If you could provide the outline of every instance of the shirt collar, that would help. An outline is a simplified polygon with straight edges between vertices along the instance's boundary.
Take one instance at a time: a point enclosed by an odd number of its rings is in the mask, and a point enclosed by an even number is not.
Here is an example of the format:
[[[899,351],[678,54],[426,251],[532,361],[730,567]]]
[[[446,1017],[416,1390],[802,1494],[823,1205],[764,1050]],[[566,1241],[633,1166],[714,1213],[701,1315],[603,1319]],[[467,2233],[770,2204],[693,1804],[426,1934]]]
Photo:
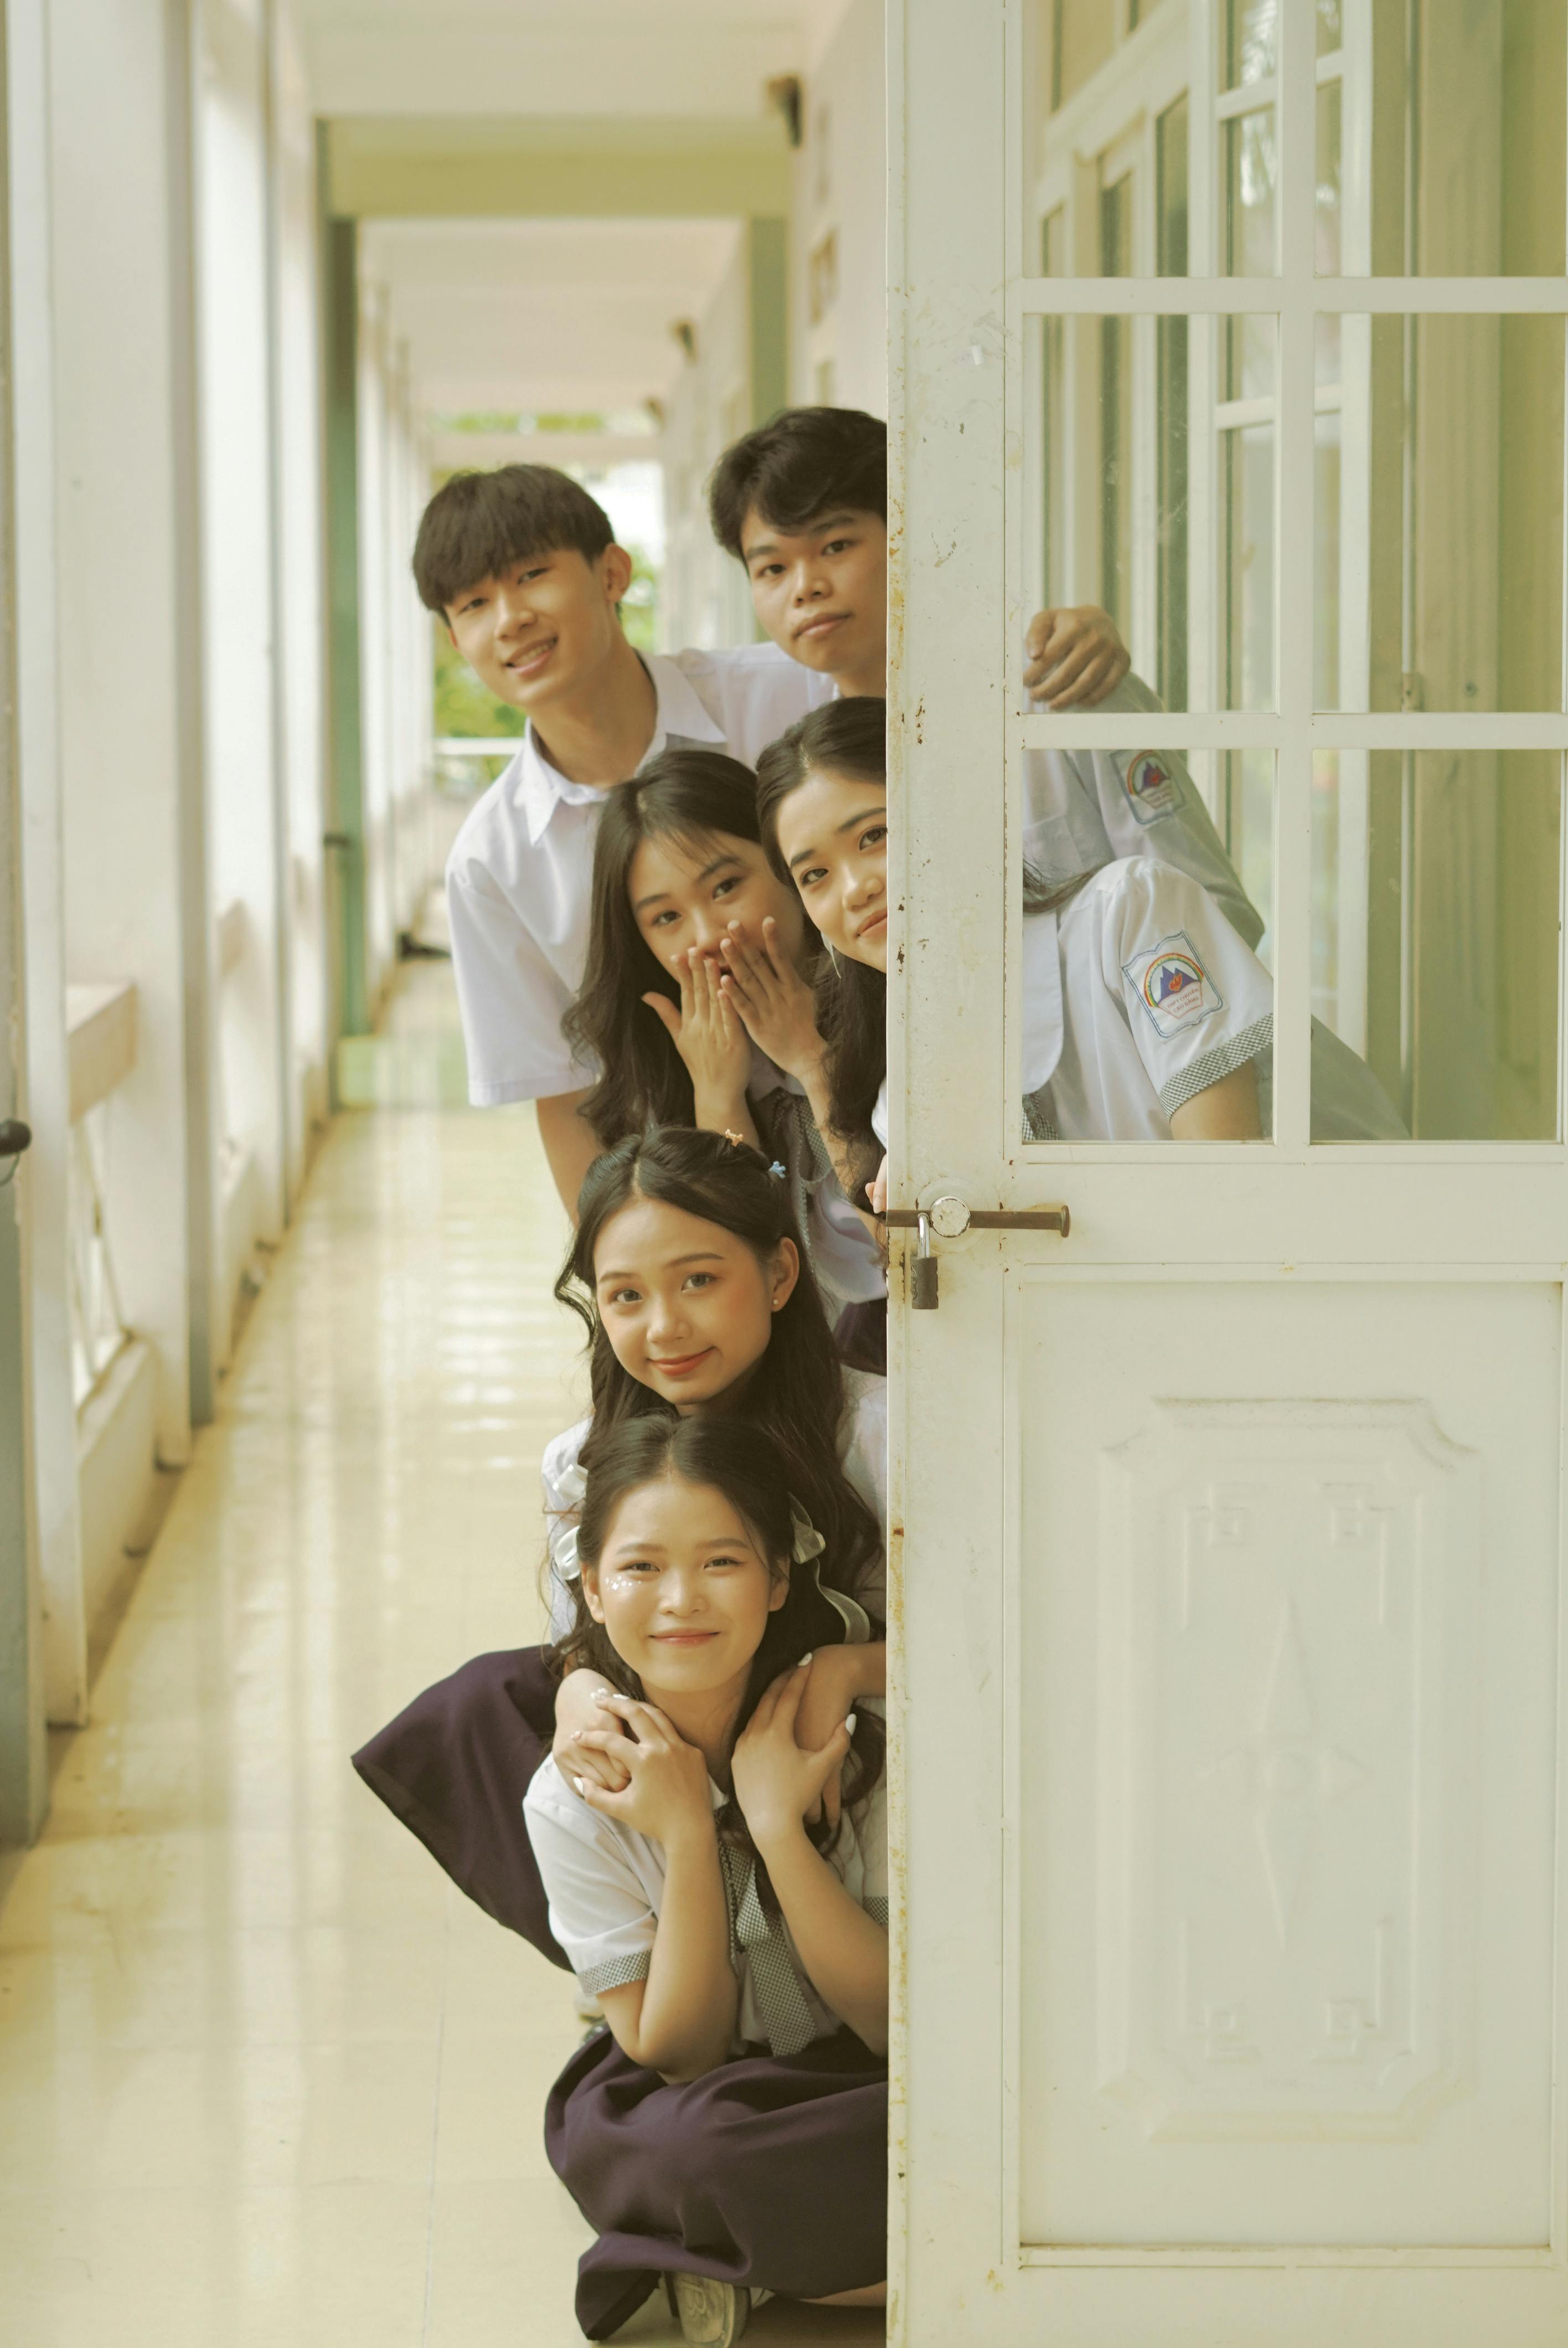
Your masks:
[[[706,710],[687,678],[672,659],[657,655],[640,655],[656,693],[655,731],[641,765],[661,751],[672,736],[722,748],[725,747],[724,732]],[[604,791],[597,787],[572,782],[560,774],[539,751],[531,725],[516,759],[513,796],[526,820],[530,846],[538,846],[558,806],[603,804]]]

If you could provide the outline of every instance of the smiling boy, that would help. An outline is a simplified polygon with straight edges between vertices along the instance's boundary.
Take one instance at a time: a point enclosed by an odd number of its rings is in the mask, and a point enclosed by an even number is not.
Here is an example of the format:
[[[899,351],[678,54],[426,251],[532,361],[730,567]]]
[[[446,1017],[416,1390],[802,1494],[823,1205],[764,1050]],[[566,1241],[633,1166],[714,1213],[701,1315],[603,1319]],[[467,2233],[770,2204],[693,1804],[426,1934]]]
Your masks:
[[[487,689],[530,720],[520,751],[468,815],[449,858],[446,875],[454,962],[467,1051],[470,1098],[481,1107],[532,1098],[556,1187],[570,1210],[597,1146],[578,1108],[596,1072],[575,1062],[560,1026],[585,970],[594,831],[606,793],[669,746],[723,748],[753,767],[762,749],[797,718],[837,693],[881,692],[886,670],[885,522],[861,541],[854,623],[784,643],[643,658],[626,642],[618,613],[632,569],[601,508],[576,481],[547,466],[516,465],[455,476],[432,499],[420,525],[413,562],[418,592]],[[1074,619],[1064,633],[1074,643],[1084,626]]]

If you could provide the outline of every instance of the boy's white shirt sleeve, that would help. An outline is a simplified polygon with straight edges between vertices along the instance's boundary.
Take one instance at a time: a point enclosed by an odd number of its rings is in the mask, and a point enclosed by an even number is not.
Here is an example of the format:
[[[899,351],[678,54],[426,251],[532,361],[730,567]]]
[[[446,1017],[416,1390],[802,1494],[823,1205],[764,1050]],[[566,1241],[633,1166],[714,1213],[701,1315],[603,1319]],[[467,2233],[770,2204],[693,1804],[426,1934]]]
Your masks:
[[[577,1064],[561,1033],[561,1022],[573,999],[570,991],[490,875],[471,862],[462,870],[448,867],[446,894],[453,963],[467,1057],[469,1097],[475,1107],[489,1107],[578,1092],[595,1082],[594,1071]]]
[[[1095,707],[1095,716],[1128,713],[1130,743],[1126,749],[1032,750],[1026,754],[1024,857],[1048,880],[1063,881],[1111,857],[1151,858],[1186,873],[1212,896],[1245,945],[1255,946],[1266,924],[1248,899],[1181,754],[1160,746],[1157,735],[1162,705],[1142,679],[1131,675]]]
[[[1115,878],[1105,909],[1102,940],[1103,983],[1120,994],[1133,1041],[1166,1117],[1271,1045],[1273,1032],[1273,981],[1201,884],[1184,871],[1147,856],[1110,867]]]
[[[620,1829],[590,1808],[567,1784],[552,1758],[546,1760],[529,1785],[523,1805],[527,1828],[547,1895],[550,1930],[586,1991],[592,1994],[648,1978],[658,1921]]]

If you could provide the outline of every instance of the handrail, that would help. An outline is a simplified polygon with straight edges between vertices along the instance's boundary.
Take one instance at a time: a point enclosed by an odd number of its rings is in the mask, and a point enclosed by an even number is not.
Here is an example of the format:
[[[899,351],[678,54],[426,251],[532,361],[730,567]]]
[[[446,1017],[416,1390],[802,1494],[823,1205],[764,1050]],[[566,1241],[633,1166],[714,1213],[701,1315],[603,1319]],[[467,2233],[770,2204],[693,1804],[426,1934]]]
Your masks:
[[[76,1124],[119,1086],[135,1067],[138,1055],[138,1000],[135,982],[121,981],[67,985],[67,1015],[71,1123]]]

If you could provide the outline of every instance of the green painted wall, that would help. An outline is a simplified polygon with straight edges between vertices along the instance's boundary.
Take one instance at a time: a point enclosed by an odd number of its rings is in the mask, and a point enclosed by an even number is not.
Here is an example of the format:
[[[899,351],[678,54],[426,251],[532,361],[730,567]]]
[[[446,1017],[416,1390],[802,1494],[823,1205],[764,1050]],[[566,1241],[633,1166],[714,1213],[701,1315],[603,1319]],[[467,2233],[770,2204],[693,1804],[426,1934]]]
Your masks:
[[[323,346],[324,362],[329,788],[328,850],[333,1037],[367,1033],[370,1025],[366,969],[361,722],[357,436],[358,318],[357,222],[330,216],[323,223]]]

